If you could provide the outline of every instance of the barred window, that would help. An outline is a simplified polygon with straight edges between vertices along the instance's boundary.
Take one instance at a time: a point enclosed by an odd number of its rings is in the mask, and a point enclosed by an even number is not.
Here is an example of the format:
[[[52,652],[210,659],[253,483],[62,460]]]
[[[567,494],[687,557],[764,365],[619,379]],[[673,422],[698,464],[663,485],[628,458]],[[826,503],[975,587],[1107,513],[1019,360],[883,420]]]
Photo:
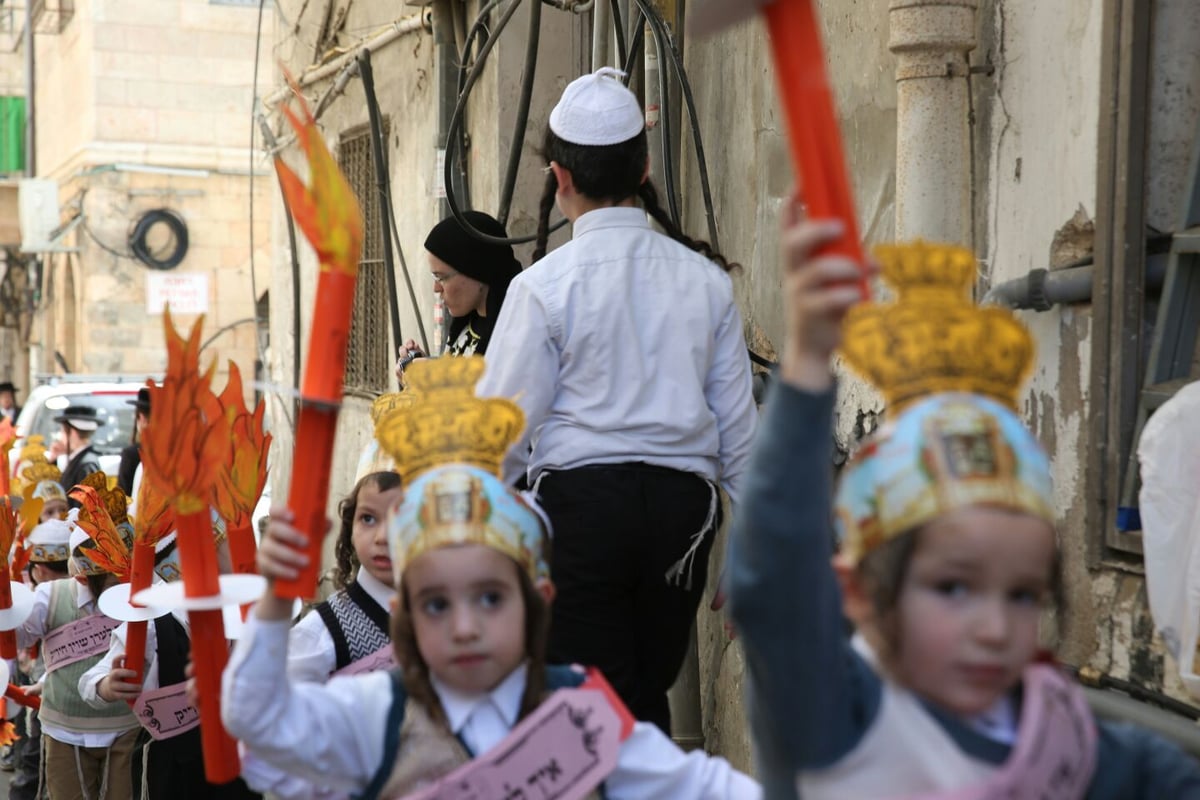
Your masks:
[[[347,392],[377,395],[387,390],[391,364],[387,308],[388,288],[382,250],[382,237],[386,230],[382,206],[375,182],[369,126],[352,129],[342,136],[337,149],[338,161],[360,203],[364,220],[364,238],[355,295],[355,304],[349,340],[344,384]],[[383,140],[387,141],[389,128],[388,119],[383,119]]]

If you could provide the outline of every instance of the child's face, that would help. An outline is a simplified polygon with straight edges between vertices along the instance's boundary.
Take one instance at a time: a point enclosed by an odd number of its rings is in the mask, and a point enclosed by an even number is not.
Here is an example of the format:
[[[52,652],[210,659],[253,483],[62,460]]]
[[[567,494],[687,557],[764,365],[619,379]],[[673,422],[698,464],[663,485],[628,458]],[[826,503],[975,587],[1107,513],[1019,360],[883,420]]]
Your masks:
[[[65,501],[57,499],[53,499],[45,502],[39,518],[39,523],[54,519],[60,520],[65,519],[69,507]]]
[[[1024,668],[1034,659],[1038,648],[1039,616],[1052,587],[1055,544],[1053,530],[1046,522],[1025,514],[980,507],[954,511],[922,528],[900,589],[896,610],[898,646],[890,665],[902,684],[947,710],[966,716],[984,712],[1017,683]]]
[[[434,549],[418,557],[405,569],[404,580],[417,647],[432,675],[453,689],[468,693],[484,693],[492,690],[525,660],[525,624],[526,610],[515,561],[493,549],[479,544]]]
[[[351,530],[352,544],[361,567],[373,577],[388,586],[394,586],[394,577],[392,563],[389,553],[386,531],[387,512],[401,499],[402,490],[399,486],[382,492],[374,483],[367,482],[357,492],[355,513]]]

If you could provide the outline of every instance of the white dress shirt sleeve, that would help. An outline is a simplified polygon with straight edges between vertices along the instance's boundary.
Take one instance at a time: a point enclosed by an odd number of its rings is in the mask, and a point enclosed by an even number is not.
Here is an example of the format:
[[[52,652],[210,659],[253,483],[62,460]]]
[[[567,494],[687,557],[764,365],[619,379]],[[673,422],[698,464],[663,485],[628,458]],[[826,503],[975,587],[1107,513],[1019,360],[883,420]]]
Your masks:
[[[325,683],[336,669],[336,660],[335,643],[319,613],[311,611],[292,627],[289,634],[287,661],[287,671],[290,678],[296,681],[319,683]]]
[[[50,592],[54,581],[40,583],[34,590],[33,608],[30,614],[16,631],[17,643],[19,648],[30,648],[44,637],[49,616]]]
[[[508,484],[514,484],[527,469],[530,443],[551,408],[555,398],[560,367],[560,355],[556,344],[559,332],[555,328],[550,311],[531,283],[518,276],[510,285],[488,346],[489,353],[505,353],[504,357],[488,359],[486,370],[477,387],[477,397],[505,397],[517,403],[525,414],[526,425],[521,439],[508,450],[504,460],[502,478]]]
[[[78,689],[82,699],[92,707],[101,709],[112,705],[98,695],[98,685],[112,670],[117,659],[123,658],[126,653],[126,642],[128,623],[123,623],[110,634],[110,646],[105,656],[82,675],[78,684]],[[151,620],[147,625],[145,661],[143,671],[143,692],[159,688],[157,665],[156,630]]]
[[[616,768],[603,783],[608,800],[651,800],[655,798],[687,798],[691,800],[758,800],[762,795],[761,788],[753,779],[737,771],[724,759],[706,754],[702,751],[683,752],[654,725],[637,722],[629,739],[621,745]]]
[[[334,679],[323,685],[279,679],[286,669],[289,621],[261,621],[252,612],[223,675],[222,716],[229,733],[243,742],[249,753],[278,770],[345,792],[362,791],[369,783],[382,764],[385,733],[393,695],[390,674],[384,672]]]
[[[742,477],[747,468],[757,422],[757,410],[753,397],[752,380],[740,312],[731,298],[716,332],[714,357],[705,382],[704,390],[706,402],[716,418],[719,438],[720,483],[730,499],[731,506],[736,510],[740,500]]]

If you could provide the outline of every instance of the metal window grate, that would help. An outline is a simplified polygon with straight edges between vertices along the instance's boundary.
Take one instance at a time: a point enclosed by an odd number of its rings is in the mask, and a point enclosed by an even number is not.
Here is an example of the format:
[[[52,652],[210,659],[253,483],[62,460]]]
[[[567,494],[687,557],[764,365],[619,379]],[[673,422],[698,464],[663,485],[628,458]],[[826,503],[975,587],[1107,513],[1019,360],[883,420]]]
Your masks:
[[[387,390],[390,365],[389,331],[387,324],[387,295],[388,289],[382,252],[383,218],[379,194],[376,188],[369,128],[352,130],[343,136],[338,146],[338,161],[360,203],[364,219],[364,239],[355,294],[355,304],[349,340],[344,384],[347,391],[375,395]],[[384,141],[388,134],[388,121],[384,120]]]

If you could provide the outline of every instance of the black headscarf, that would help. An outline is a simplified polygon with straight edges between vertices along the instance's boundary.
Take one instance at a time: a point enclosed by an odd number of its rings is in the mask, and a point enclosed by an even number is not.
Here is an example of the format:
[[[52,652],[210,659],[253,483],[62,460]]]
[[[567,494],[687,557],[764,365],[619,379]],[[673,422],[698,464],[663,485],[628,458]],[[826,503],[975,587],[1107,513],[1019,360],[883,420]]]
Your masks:
[[[521,271],[521,264],[515,257],[511,246],[487,243],[476,239],[461,226],[455,217],[450,216],[438,223],[430,232],[424,244],[425,249],[456,271],[488,286],[486,305],[487,316],[481,317],[473,311],[462,317],[452,317],[448,341],[453,342],[467,325],[473,323],[473,329],[480,338],[477,353],[483,354],[486,350],[495,321],[503,302],[509,284]],[[465,211],[464,216],[475,229],[496,237],[507,237],[507,232],[501,223],[486,213],[475,211]]]

